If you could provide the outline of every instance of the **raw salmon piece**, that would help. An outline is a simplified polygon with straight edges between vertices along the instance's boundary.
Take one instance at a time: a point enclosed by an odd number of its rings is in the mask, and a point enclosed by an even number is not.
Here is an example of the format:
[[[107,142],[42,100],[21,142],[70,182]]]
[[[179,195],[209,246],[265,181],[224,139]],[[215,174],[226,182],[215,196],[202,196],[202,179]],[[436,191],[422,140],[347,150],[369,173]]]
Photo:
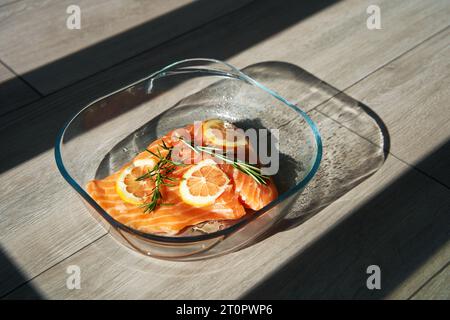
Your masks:
[[[225,173],[233,180],[236,192],[239,196],[241,202],[247,207],[253,210],[259,210],[277,198],[278,192],[272,179],[268,180],[266,185],[257,183],[253,178],[228,164],[219,165]]]
[[[154,211],[145,213],[143,208],[123,201],[116,191],[116,182],[120,174],[129,164],[126,164],[122,169],[102,180],[92,180],[87,185],[87,191],[96,202],[109,214],[116,220],[134,229],[144,232],[171,235],[177,234],[187,227],[210,221],[237,220],[246,214],[245,207],[255,210],[259,210],[277,197],[277,191],[272,179],[265,185],[259,184],[247,175],[227,164],[218,165],[230,177],[230,183],[225,190],[216,200],[214,204],[202,207],[196,207],[183,202],[179,193],[179,182],[174,186],[161,186],[162,202],[170,206],[158,205]],[[167,135],[152,142],[147,149],[164,157],[168,151],[161,147],[164,143],[169,147],[174,147],[172,157],[176,151],[186,165],[177,167],[175,171],[171,172],[171,176],[175,178],[181,178],[186,171],[195,163],[211,156],[204,154],[193,153],[190,148],[181,143],[181,148],[177,149],[178,139],[178,132],[183,132],[193,138],[195,129],[193,125],[171,131]],[[131,162],[149,158],[158,161],[157,157],[146,151],[142,151]]]
[[[143,232],[152,233],[163,233],[169,235],[175,235],[187,227],[198,224],[205,221],[238,219],[246,213],[244,208],[239,201],[238,196],[234,191],[233,185],[229,185],[225,191],[221,194],[214,204],[199,208],[188,205],[182,201],[178,192],[178,186],[162,188],[163,202],[174,204],[169,206],[159,206],[153,211],[145,214],[143,208],[124,202],[118,195],[115,190],[115,184],[119,173],[116,173],[102,180],[94,180],[88,183],[87,190],[93,199],[109,214],[116,220],[132,228]]]

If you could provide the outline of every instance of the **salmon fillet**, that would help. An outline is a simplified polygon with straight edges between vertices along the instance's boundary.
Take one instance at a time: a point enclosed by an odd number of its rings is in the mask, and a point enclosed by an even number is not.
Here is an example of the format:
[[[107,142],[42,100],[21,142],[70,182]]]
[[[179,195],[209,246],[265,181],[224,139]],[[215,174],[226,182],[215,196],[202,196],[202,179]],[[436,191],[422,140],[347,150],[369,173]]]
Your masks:
[[[260,210],[272,201],[277,198],[278,192],[272,179],[268,180],[266,185],[258,184],[254,179],[228,164],[219,165],[223,171],[234,181],[235,191],[239,196],[240,201],[248,208],[254,210]]]
[[[138,205],[128,203],[122,200],[116,190],[116,182],[121,173],[130,164],[126,164],[117,172],[103,179],[90,181],[86,187],[88,193],[104,210],[116,220],[136,230],[147,233],[175,235],[187,227],[210,221],[233,220],[238,219],[246,214],[246,209],[259,210],[277,197],[277,191],[273,182],[269,181],[268,185],[258,184],[249,176],[227,164],[220,164],[219,166],[231,180],[221,195],[217,198],[213,204],[201,207],[196,207],[183,202],[179,190],[179,182],[171,186],[160,186],[162,198],[167,205],[160,205],[150,212],[144,212],[143,208]],[[170,147],[175,146],[171,138],[174,131],[171,131],[165,136],[152,142],[147,149],[155,153],[159,152],[163,157],[169,152],[160,148],[163,143]],[[179,179],[193,164],[178,167],[170,174],[174,177]],[[190,153],[185,149],[181,149],[178,156],[191,161],[193,157],[206,156]],[[145,151],[136,156],[133,161],[146,158],[158,159]],[[188,133],[193,135],[193,126],[187,126]]]

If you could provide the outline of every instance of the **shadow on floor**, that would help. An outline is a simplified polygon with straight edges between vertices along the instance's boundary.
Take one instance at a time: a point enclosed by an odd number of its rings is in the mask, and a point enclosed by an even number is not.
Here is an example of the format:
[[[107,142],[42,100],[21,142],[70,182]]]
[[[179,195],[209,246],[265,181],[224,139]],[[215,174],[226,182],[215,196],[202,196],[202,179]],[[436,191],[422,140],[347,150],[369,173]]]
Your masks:
[[[0,172],[7,170],[53,147],[58,130],[78,111],[84,106],[95,99],[140,79],[163,66],[177,60],[194,57],[209,57],[224,60],[254,45],[336,2],[335,0],[307,1],[286,0],[286,1],[263,0],[250,3],[243,8],[219,18],[176,40],[176,45],[167,44],[160,48],[153,49],[122,64],[126,67],[116,67],[104,72],[108,76],[92,77],[81,84],[75,84],[70,88],[63,90],[64,94],[57,92],[46,98],[44,103],[35,103],[24,107],[0,118],[0,137],[3,148],[9,152],[0,154]],[[54,66],[70,65],[72,69],[89,68],[84,59],[91,56],[102,56],[106,47],[118,42],[125,47],[125,43],[137,34],[141,35],[152,28],[154,22],[150,21],[145,24],[68,56],[53,63],[43,66],[24,75],[22,77],[60,78],[59,69]],[[170,13],[157,19],[169,23],[175,13]],[[179,13],[175,15],[181,19],[189,19],[189,15],[180,15]],[[1,83],[0,87],[7,87],[9,83]],[[43,116],[42,110],[47,110]]]
[[[335,226],[318,240],[292,258],[283,266],[247,293],[243,298],[248,299],[371,299],[383,298],[400,286],[411,274],[432,257],[434,253],[448,243],[450,236],[448,229],[450,223],[448,189],[426,177],[411,168],[360,207],[349,213],[347,218]],[[368,290],[366,286],[367,277],[366,268],[374,264],[381,267],[381,290]],[[419,164],[426,166],[429,159],[444,161],[450,166],[449,158],[443,157],[450,146],[450,141],[431,154]]]
[[[22,79],[35,88],[37,93],[41,95],[47,95],[92,75],[140,54],[167,41],[168,39],[175,38],[196,29],[203,21],[207,24],[221,16],[243,8],[254,0],[225,0],[215,3],[208,0],[197,0],[188,3],[145,22],[123,31],[110,37],[101,40],[94,44],[78,50],[35,69],[20,75]],[[140,4],[133,3],[132,6],[139,6],[142,11],[155,11],[154,4],[144,1]],[[83,28],[67,32],[78,33],[78,37],[88,38],[92,36]],[[94,7],[93,12],[86,13],[86,19],[93,23],[96,12]],[[88,10],[80,3],[82,13],[81,20],[84,24],[84,12]],[[32,13],[33,5],[24,5]],[[64,24],[54,27],[67,28]],[[4,113],[3,105],[0,110],[0,115]],[[51,13],[52,6],[48,8]],[[52,19],[53,15],[46,18]],[[70,39],[63,39],[69,42]]]
[[[27,283],[28,279],[16,266],[13,260],[4,253],[2,249],[0,249],[0,273],[2,276],[0,291],[0,298],[4,298],[13,287],[17,284],[22,284],[21,288],[27,292],[27,296],[30,299],[41,299],[42,295],[38,291],[29,281]]]

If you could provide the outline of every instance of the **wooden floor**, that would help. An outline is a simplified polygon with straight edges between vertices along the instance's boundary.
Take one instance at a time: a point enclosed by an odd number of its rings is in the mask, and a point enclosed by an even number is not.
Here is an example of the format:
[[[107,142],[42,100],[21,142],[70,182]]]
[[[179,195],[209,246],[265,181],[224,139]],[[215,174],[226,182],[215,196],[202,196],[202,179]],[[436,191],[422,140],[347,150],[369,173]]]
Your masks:
[[[4,298],[35,297],[61,299],[92,298],[219,298],[333,298],[450,299],[450,27],[450,3],[446,0],[296,1],[240,1],[136,0],[94,1],[0,0],[0,182],[0,296]],[[90,216],[78,197],[59,174],[52,156],[56,133],[75,112],[92,100],[140,78],[173,61],[191,57],[209,57],[225,60],[241,68],[262,61],[281,61],[295,64],[370,107],[386,124],[390,137],[389,157],[379,171],[298,227],[279,233],[246,249],[212,260],[185,263],[161,261],[140,256],[116,243]],[[382,271],[381,290],[366,289],[366,267],[372,264],[380,265]],[[66,29],[66,9],[72,3],[81,7],[81,30]],[[381,30],[369,30],[366,26],[368,4],[377,4],[381,11]],[[67,267],[72,265],[81,267],[81,290],[67,290]],[[373,137],[354,132],[370,142]],[[337,119],[344,128],[346,121]]]

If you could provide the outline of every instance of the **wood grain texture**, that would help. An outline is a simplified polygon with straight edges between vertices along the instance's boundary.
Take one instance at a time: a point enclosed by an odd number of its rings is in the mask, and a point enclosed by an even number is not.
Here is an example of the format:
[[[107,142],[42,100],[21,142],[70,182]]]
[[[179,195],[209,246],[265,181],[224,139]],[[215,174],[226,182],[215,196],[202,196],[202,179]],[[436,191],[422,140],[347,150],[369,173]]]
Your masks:
[[[348,1],[325,8],[316,15],[301,17],[301,5],[296,2],[291,3],[292,10],[285,10],[283,5],[259,0],[250,10],[240,11],[158,48],[119,65],[35,103],[6,119],[8,127],[0,132],[2,143],[12,141],[1,158],[2,170],[1,181],[9,181],[9,198],[2,203],[2,212],[7,212],[2,218],[2,246],[25,274],[22,280],[30,279],[101,236],[103,232],[86,214],[67,186],[58,181],[62,181],[54,168],[51,149],[56,131],[69,116],[91,100],[145,75],[168,62],[181,58],[195,56],[211,56],[226,59],[241,67],[259,60],[283,60],[302,66],[341,88],[351,85],[399,55],[415,46],[447,25],[447,6],[445,1],[435,1],[431,5],[416,1],[383,1],[378,4],[388,12],[383,21],[389,26],[379,33],[365,29],[366,3],[358,1]],[[101,297],[190,297],[238,297],[254,286],[317,240],[340,221],[354,213],[362,204],[410,169],[399,161],[392,158],[385,168],[368,181],[300,227],[277,235],[264,242],[238,253],[214,260],[185,265],[172,264],[138,257],[118,245],[107,236],[37,278],[33,283],[49,297]],[[388,214],[400,212],[393,224],[403,220],[407,211],[419,206],[419,218],[427,208],[442,220],[442,210],[446,209],[448,196],[444,188],[414,172],[407,181],[413,186],[410,194],[404,195],[396,188],[398,196],[403,196],[404,209],[396,207],[396,198],[381,199],[378,206],[389,208]],[[87,290],[68,292],[65,288],[65,267],[68,263],[82,264]],[[417,289],[435,269],[427,269],[407,290],[398,292],[396,297],[406,297]],[[331,251],[322,258],[316,251],[307,256],[319,264],[326,258],[349,265],[354,256],[344,254],[345,261],[340,261]],[[236,265],[238,276],[232,280],[218,267],[221,263]],[[51,185],[51,195],[37,179],[26,182],[27,178],[35,171],[41,172],[40,178]],[[426,239],[433,239],[426,228],[414,224],[414,232]],[[327,269],[320,269],[325,280],[318,283],[325,287],[337,279],[326,277]],[[60,211],[73,211],[78,224],[72,224]],[[99,277],[96,263],[109,264],[108,272]],[[347,293],[356,294],[363,284],[358,280],[356,285],[349,288]],[[391,289],[405,278],[396,279],[395,271],[391,279]],[[42,139],[32,146],[28,143],[38,132]],[[322,287],[310,290],[311,297],[325,292]],[[372,243],[372,238],[361,238],[348,241]],[[439,255],[436,269],[444,263],[445,255]],[[35,235],[33,243],[26,242],[27,233]],[[366,255],[360,259],[359,267],[370,260]],[[9,289],[19,285],[21,281],[13,281],[8,284]],[[19,296],[26,295],[26,286],[15,293]],[[212,270],[207,277],[202,277],[199,271]],[[397,240],[394,233],[382,243]],[[413,263],[405,272],[409,275],[417,264]],[[26,209],[20,206],[25,195],[27,202]],[[352,269],[354,276],[361,277],[360,270]],[[296,292],[299,297],[306,296],[308,292]],[[339,295],[339,287],[329,294]],[[27,187],[22,189],[17,182],[23,182]],[[383,252],[370,247],[381,257]],[[109,258],[99,262],[101,254]],[[345,241],[340,241],[343,248],[349,244]],[[258,272],[254,272],[254,265],[258,266]],[[217,284],[212,287],[211,278]],[[296,285],[301,287],[301,278]],[[403,241],[399,245],[407,246]]]
[[[450,188],[450,176],[447,161],[450,157],[450,148],[447,143],[450,139],[450,71],[450,27],[420,46],[350,88],[346,93],[367,104],[381,117],[388,127],[391,138],[391,153],[404,161],[417,167],[446,185]],[[345,125],[345,121],[353,120],[340,118],[336,120]],[[326,113],[326,107],[320,107],[321,111]]]
[[[411,298],[414,300],[450,300],[450,267],[448,264],[442,271],[437,274],[422,288]]]
[[[254,57],[264,55],[265,60],[280,60],[300,65],[305,69],[339,89],[343,89],[355,83],[355,79],[359,80],[401,54],[449,25],[450,5],[445,1],[434,1],[430,2],[418,1],[373,1],[369,3],[380,7],[382,20],[382,30],[369,30],[366,26],[368,1],[349,0],[336,3],[323,9],[316,15],[307,18],[280,32],[268,41],[262,41],[248,50],[240,52],[229,61],[239,64],[246,65],[254,61]],[[278,13],[289,19],[288,10],[284,13]],[[248,29],[253,29],[255,25],[249,23]],[[295,12],[296,6],[289,8]],[[271,21],[267,21],[268,29]]]
[[[145,1],[135,0],[122,1],[118,0],[110,1],[68,0],[60,1],[38,0],[24,0],[4,7],[0,14],[0,43],[9,44],[0,46],[0,58],[41,92],[47,94],[60,88],[108,67],[199,26],[248,3],[248,0],[241,1],[229,0],[222,1],[160,0]],[[69,16],[66,10],[71,5],[78,5],[81,11],[81,29],[72,31],[66,27],[66,21]]]
[[[23,273],[22,278],[27,279],[42,271],[48,266],[58,262],[104,234],[105,232],[88,214],[81,200],[75,192],[67,187],[66,183],[57,170],[52,150],[33,158],[33,166],[21,165],[1,175],[1,179],[4,184],[2,188],[2,200],[0,207],[1,216],[0,225],[1,232],[0,239],[0,251],[7,255],[8,264],[4,262],[0,264],[0,295],[4,294],[15,287],[18,279],[17,272]]]
[[[312,2],[263,0],[252,3],[246,7],[213,22],[173,41],[160,48],[156,48],[86,80],[78,88],[91,90],[91,99],[105,94],[126,84],[137,80],[173,61],[191,57],[208,57],[226,60],[241,68],[259,61],[277,60],[297,64],[340,89],[346,88],[404,52],[412,48],[448,25],[449,6],[447,1],[439,0],[428,3],[418,0],[408,2],[387,0],[373,2],[382,8],[385,28],[381,30],[367,30],[366,25],[366,2],[353,0],[336,3],[332,0]],[[48,104],[32,105],[0,121],[0,126],[9,125],[30,115],[46,112]]]
[[[16,77],[13,73],[0,63],[0,116],[5,113],[9,112],[17,108],[33,101],[39,99],[40,95],[31,88],[24,82],[20,78]]]

